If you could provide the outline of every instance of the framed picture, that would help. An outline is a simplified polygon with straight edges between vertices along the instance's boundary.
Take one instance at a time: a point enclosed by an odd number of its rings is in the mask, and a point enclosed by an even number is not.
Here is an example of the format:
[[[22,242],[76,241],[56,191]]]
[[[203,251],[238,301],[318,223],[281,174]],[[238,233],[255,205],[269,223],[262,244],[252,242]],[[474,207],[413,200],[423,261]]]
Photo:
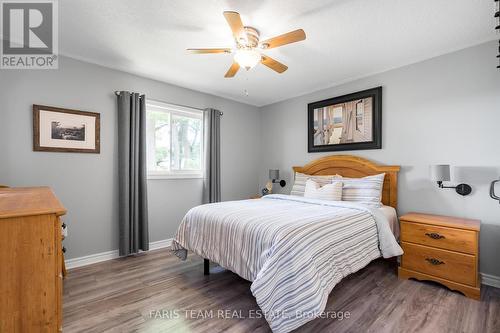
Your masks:
[[[33,105],[33,151],[60,152],[100,153],[100,115],[96,113],[65,109],[47,106],[37,105]]]
[[[381,149],[382,145],[381,127],[382,123],[382,87],[375,88],[333,98],[308,104],[308,152],[342,151],[347,150],[376,149]]]

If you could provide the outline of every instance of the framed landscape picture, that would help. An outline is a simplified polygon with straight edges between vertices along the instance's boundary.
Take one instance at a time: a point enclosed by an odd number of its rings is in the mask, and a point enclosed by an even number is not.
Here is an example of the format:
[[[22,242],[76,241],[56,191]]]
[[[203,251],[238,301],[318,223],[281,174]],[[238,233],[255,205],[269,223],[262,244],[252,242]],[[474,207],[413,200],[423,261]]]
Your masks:
[[[374,149],[381,149],[382,145],[382,87],[375,88],[333,98],[308,104],[308,152],[344,151],[349,150]]]
[[[66,152],[100,153],[100,115],[96,113],[58,108],[54,107],[38,105],[33,105],[33,151]]]

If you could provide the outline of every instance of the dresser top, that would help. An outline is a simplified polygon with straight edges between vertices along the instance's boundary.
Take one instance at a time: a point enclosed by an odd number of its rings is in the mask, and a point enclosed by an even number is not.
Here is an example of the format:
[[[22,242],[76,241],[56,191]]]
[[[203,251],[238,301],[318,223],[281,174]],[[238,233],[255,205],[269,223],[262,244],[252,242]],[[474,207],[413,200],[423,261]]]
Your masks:
[[[416,213],[412,212],[399,217],[400,220],[425,224],[455,228],[462,229],[478,231],[480,230],[480,220],[470,219],[461,218],[448,216],[427,214],[421,213]]]
[[[0,219],[13,217],[34,215],[55,214],[59,216],[65,214],[66,210],[49,187],[28,187],[24,188],[0,188]]]

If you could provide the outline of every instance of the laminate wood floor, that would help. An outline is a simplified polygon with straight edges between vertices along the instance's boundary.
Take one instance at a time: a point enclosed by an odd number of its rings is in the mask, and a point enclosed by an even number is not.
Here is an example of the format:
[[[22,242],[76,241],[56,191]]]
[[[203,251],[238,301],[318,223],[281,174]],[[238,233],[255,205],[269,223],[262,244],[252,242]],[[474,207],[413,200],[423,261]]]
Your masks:
[[[257,318],[259,309],[250,291],[250,283],[228,271],[213,266],[211,276],[204,276],[202,259],[191,254],[186,262],[181,261],[166,248],[131,257],[123,258],[70,270],[64,282],[63,312],[64,316],[63,332],[249,332],[271,332],[264,318]],[[475,332],[500,332],[500,289],[483,286],[481,301],[472,300],[436,284],[397,279],[395,262],[377,260],[362,270],[346,278],[333,289],[326,307],[329,318],[318,318],[299,328],[295,332]],[[341,320],[330,317],[339,316],[338,311],[349,312],[350,317]]]

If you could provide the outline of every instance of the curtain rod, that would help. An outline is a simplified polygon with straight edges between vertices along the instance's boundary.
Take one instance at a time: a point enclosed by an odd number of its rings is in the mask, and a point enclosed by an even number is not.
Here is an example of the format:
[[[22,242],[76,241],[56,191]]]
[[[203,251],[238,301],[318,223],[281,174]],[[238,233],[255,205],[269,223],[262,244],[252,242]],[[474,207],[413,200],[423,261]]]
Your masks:
[[[193,107],[180,104],[170,103],[165,103],[168,104],[172,104],[170,105],[181,107],[195,109],[200,111],[204,111],[205,109]],[[120,95],[120,91],[114,91],[115,95],[118,96]],[[223,116],[223,112],[221,111],[219,111],[219,115],[222,116]]]
[[[121,91],[116,91],[114,92],[116,96],[119,96]],[[142,95],[143,94],[140,94],[140,98]],[[130,91],[129,93],[131,93]]]

